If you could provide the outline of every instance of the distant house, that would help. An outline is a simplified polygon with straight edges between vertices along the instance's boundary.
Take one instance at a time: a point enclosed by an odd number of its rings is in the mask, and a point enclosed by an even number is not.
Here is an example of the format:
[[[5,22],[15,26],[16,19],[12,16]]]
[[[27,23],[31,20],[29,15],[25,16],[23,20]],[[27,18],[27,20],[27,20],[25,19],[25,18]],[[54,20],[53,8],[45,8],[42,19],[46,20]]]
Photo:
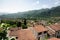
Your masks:
[[[50,40],[60,40],[60,39],[56,38],[52,37],[54,38],[47,39]]]
[[[60,24],[52,24],[54,25],[47,26],[48,31],[49,29],[48,33],[50,36],[51,37],[55,37],[60,38]]]
[[[45,39],[47,35],[47,31],[48,31],[44,26],[40,25],[35,25],[32,27],[30,27],[30,29],[33,33],[36,39],[39,40],[44,40]]]

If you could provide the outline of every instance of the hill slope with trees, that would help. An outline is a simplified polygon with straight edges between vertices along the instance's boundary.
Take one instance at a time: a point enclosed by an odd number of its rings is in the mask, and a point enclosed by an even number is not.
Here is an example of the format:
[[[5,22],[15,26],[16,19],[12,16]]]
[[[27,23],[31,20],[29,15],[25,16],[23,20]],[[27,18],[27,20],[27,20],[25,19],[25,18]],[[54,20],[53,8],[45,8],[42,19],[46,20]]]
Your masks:
[[[43,18],[47,18],[56,17],[60,17],[60,6],[56,6],[58,7],[53,7],[50,9],[46,8],[46,9],[34,10],[24,12],[20,12],[11,14],[1,15],[1,17],[6,18],[24,18],[31,19],[36,18],[34,19],[38,18],[37,19]]]

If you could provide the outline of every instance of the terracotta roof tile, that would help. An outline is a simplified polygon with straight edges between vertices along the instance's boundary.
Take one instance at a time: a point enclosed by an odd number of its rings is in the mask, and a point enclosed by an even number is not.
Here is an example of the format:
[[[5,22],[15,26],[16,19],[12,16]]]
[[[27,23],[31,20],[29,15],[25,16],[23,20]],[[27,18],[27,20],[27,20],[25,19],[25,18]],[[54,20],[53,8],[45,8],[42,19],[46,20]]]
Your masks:
[[[9,36],[17,36],[17,31],[10,31]]]
[[[33,27],[34,30],[38,32],[43,32],[48,30],[43,26],[41,25],[35,25],[37,26]]]
[[[22,29],[20,27],[14,27],[16,28],[11,28],[8,30],[13,30]]]
[[[20,28],[16,28],[18,27],[14,28],[10,28],[9,35],[10,36],[17,36],[18,32],[19,29],[20,31]]]
[[[17,28],[11,28],[9,34],[10,37],[14,36],[19,38],[16,40],[36,40],[33,33],[28,29],[25,29],[17,30]]]
[[[60,39],[56,38],[51,38],[49,39],[47,40],[60,40]]]
[[[18,31],[18,40],[36,40],[33,34],[30,30],[26,29],[28,30],[22,30]]]
[[[48,31],[48,34],[52,35],[55,34],[55,31],[59,31],[60,30],[60,24],[57,23],[57,24],[53,24],[47,27],[47,28],[49,31]],[[49,29],[48,27],[50,27]],[[51,29],[50,29],[51,28]],[[54,30],[54,31],[53,31]]]
[[[50,35],[54,35],[56,33],[51,30],[49,30],[48,33]]]
[[[50,25],[50,29],[51,28],[56,31],[60,30],[60,25],[56,24],[52,24],[54,25]]]

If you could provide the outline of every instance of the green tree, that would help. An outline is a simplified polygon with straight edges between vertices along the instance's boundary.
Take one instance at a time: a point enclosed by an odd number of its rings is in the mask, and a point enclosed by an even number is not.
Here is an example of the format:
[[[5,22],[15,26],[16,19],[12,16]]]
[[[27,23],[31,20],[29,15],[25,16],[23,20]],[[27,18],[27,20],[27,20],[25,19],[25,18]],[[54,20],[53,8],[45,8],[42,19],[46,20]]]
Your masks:
[[[17,22],[17,27],[21,27],[21,22]]]
[[[22,26],[23,29],[26,29],[27,27],[27,23],[25,18],[24,20],[24,24]]]
[[[6,30],[2,30],[4,31],[0,32],[0,40],[2,40],[3,38],[3,40],[7,39],[7,31]]]

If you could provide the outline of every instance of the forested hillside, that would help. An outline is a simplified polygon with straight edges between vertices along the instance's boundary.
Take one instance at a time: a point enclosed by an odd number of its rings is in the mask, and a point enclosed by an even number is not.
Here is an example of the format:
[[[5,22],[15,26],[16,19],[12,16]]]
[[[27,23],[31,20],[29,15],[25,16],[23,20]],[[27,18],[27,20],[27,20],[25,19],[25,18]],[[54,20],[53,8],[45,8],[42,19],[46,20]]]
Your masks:
[[[47,9],[33,10],[24,12],[13,13],[13,14],[1,15],[1,17],[6,18],[30,18],[28,19],[36,18],[34,19],[38,18],[37,19],[43,18],[47,18],[56,17],[60,17],[60,6],[56,6],[58,7],[53,7],[50,9],[47,8]]]

